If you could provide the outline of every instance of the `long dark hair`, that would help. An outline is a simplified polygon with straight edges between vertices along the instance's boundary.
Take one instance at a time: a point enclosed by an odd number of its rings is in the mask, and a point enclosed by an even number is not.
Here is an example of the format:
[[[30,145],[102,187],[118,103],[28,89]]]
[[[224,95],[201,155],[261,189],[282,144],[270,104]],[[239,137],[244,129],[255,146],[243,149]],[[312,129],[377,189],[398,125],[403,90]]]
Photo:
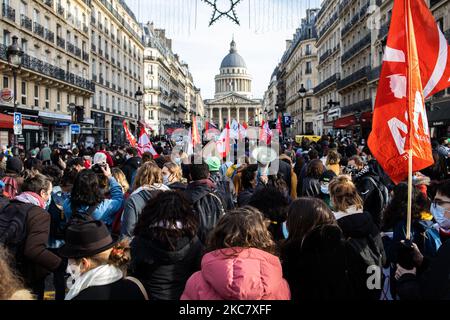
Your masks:
[[[98,178],[96,173],[89,169],[87,170],[83,170],[76,176],[74,184],[72,189],[71,196],[71,207],[73,212],[81,206],[91,206],[96,205],[100,203],[104,200],[104,195],[100,188]]]
[[[134,235],[140,237],[151,240],[155,240],[167,246],[172,250],[176,250],[176,240],[182,237],[187,237],[191,239],[195,237],[197,233],[199,224],[198,218],[194,213],[191,205],[185,196],[181,191],[169,191],[165,192],[160,192],[148,202],[137,222],[134,231]],[[179,225],[179,227],[173,227]]]
[[[315,198],[299,198],[292,203],[288,209],[287,224],[289,235],[285,243],[285,246],[295,244],[300,246],[307,235],[311,233],[316,228],[327,225],[338,225],[332,212],[326,204],[322,200]]]
[[[383,214],[382,223],[382,230],[387,231],[395,227],[396,224],[406,218],[407,207],[408,191],[408,185],[405,183],[401,183],[394,187],[393,196],[390,202],[386,208]],[[430,202],[424,194],[417,189],[413,187],[412,200],[412,219],[420,219],[420,214],[424,211],[429,210]]]

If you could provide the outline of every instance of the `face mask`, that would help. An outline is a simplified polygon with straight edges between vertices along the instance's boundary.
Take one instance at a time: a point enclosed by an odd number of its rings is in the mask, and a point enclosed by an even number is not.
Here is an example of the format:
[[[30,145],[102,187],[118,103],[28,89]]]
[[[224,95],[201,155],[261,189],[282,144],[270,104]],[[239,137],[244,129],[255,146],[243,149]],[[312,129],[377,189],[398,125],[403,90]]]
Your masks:
[[[163,183],[164,185],[168,185],[169,183],[169,175],[164,175],[163,178]]]
[[[320,187],[321,189],[321,193],[326,194],[328,195],[329,193],[328,185],[324,185],[322,183]]]
[[[444,207],[434,204],[432,204],[431,209],[431,213],[441,228],[446,230],[450,230],[450,219],[446,218],[445,215],[446,210]]]
[[[181,158],[176,158],[174,159],[176,164],[179,165],[181,165]]]
[[[287,239],[289,235],[288,228],[287,230],[287,225],[286,221],[282,223],[282,230],[284,238]]]
[[[70,289],[81,276],[81,262],[78,266],[73,259],[69,259],[68,264],[66,271],[69,275],[69,276],[66,283],[68,289]]]
[[[132,158],[132,156],[128,154],[127,153],[126,158],[127,160],[131,158]]]
[[[48,199],[45,204],[45,209],[47,210],[49,207],[51,203],[52,198],[51,193]]]

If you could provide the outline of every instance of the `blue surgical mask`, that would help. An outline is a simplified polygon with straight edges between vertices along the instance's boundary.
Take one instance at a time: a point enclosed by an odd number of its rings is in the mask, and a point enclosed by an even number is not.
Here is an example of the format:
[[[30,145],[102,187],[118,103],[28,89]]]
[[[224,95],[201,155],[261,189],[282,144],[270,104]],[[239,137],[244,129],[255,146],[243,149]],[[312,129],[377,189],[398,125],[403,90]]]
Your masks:
[[[174,159],[176,164],[179,165],[181,165],[181,158],[177,157],[179,158],[176,158]]]
[[[321,187],[321,193],[329,195],[327,194],[329,194],[329,190],[328,185],[321,184],[320,189]]]
[[[431,213],[441,228],[446,230],[450,230],[450,219],[446,218],[445,215],[446,210],[445,208],[434,203],[433,203],[431,207]]]
[[[288,228],[287,230],[287,225],[286,221],[282,223],[282,230],[284,238],[287,239],[289,235]]]
[[[169,175],[164,175],[163,178],[163,183],[164,185],[168,185],[169,183]]]

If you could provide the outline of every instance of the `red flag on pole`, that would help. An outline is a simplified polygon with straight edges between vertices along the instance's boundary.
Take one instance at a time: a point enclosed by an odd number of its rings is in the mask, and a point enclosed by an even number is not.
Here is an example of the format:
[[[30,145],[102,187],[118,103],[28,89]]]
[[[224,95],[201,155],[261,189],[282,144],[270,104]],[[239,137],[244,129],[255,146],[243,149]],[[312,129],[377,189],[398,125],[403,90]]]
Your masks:
[[[137,142],[135,137],[133,135],[129,130],[129,129],[125,120],[123,122],[123,126],[125,131],[126,137],[132,147],[136,147],[137,146]]]
[[[219,138],[216,142],[216,146],[218,151],[222,158],[225,158],[229,152],[231,148],[230,143],[230,128],[229,123],[228,121],[225,128],[222,132]]]
[[[192,129],[191,127],[192,133],[191,132],[192,140],[192,145],[194,146],[198,144],[201,144],[201,138],[199,133],[197,124],[195,115],[194,117],[193,115],[192,120]]]
[[[272,136],[273,134],[271,130],[270,129],[268,122],[265,122],[263,119],[262,122],[260,130],[260,141],[264,141],[268,146],[271,142]]]
[[[408,177],[409,169],[408,162],[412,154],[412,171],[418,171],[432,165],[434,161],[432,155],[428,123],[424,100],[431,95],[450,86],[450,68],[449,47],[445,38],[435,21],[433,16],[423,0],[395,0],[389,33],[387,42],[374,110],[372,132],[368,141],[370,149],[383,168],[396,184]]]
[[[160,157],[159,156],[159,155],[154,148],[147,133],[145,128],[142,125],[137,148],[140,156],[145,152],[150,152],[154,158]]]
[[[276,129],[277,129],[280,136],[282,136],[283,135],[282,130],[281,114],[280,116],[279,114],[276,125]]]

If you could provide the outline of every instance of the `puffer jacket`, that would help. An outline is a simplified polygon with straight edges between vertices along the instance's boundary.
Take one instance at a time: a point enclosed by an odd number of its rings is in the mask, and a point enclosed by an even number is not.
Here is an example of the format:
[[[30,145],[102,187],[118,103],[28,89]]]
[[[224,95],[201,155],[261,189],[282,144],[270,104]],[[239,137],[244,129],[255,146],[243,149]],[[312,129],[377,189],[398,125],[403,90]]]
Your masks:
[[[271,254],[261,250],[253,248],[248,249],[236,248],[229,248],[211,252],[205,255],[202,260],[201,271],[197,272],[191,276],[187,283],[183,294],[180,300],[290,300],[291,296],[289,286],[287,282],[283,277],[281,264],[279,258]]]

